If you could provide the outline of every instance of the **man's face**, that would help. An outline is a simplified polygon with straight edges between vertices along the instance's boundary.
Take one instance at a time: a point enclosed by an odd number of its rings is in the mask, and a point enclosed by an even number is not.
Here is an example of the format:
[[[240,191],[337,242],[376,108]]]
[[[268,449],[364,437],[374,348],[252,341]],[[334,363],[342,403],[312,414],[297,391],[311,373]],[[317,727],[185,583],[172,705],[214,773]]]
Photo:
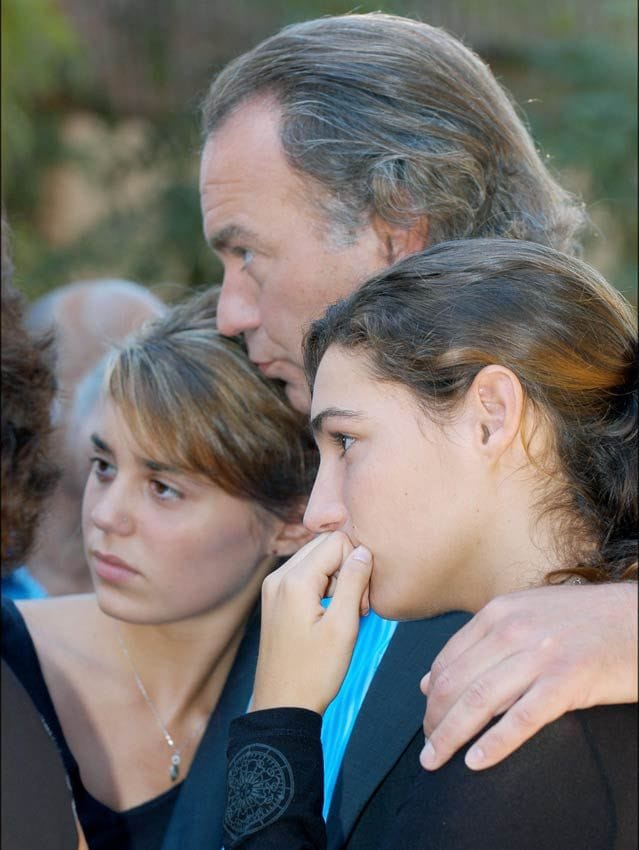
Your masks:
[[[218,329],[226,335],[244,334],[251,360],[269,377],[284,380],[289,401],[299,410],[309,411],[310,399],[302,367],[301,346],[303,334],[310,321],[321,316],[328,305],[346,296],[371,275],[388,265],[388,253],[381,229],[371,223],[362,228],[348,247],[340,247],[310,195],[314,187],[310,179],[298,175],[287,163],[278,135],[279,111],[269,102],[250,102],[233,113],[209,139],[202,155],[200,185],[205,236],[224,264],[224,279],[218,307]]]

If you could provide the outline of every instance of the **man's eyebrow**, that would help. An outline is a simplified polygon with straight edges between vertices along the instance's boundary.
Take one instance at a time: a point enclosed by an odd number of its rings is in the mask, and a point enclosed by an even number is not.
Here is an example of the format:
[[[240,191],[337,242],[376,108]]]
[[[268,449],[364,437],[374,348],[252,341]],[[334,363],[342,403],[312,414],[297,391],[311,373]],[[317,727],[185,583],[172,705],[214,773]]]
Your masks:
[[[311,428],[314,434],[318,434],[322,432],[325,419],[332,417],[343,417],[357,420],[362,418],[362,414],[352,410],[333,407],[328,407],[316,415],[311,421]]]
[[[96,433],[93,433],[90,438],[96,449],[106,454],[113,455],[115,454],[108,444],[101,439]]]
[[[213,233],[208,237],[208,242],[213,251],[220,252],[228,248],[230,244],[237,241],[250,240],[256,240],[257,236],[255,232],[248,228],[237,224],[230,224]]]

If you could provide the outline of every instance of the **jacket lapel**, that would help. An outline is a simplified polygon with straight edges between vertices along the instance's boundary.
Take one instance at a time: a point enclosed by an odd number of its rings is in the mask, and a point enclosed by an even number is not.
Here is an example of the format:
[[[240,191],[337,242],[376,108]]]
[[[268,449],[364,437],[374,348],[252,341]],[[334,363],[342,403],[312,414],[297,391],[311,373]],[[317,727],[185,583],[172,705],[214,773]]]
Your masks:
[[[454,612],[426,620],[400,623],[373,679],[357,719],[347,747],[327,818],[328,850],[337,850],[345,844],[356,821],[372,795],[399,758],[422,724],[424,709],[424,697],[419,688],[419,681],[448,639],[471,617],[467,613]]]
[[[249,621],[234,663],[217,706],[212,715],[188,774],[182,785],[161,850],[184,850],[190,848],[201,850],[220,850],[222,843],[223,820],[226,795],[226,752],[228,740],[228,727],[233,718],[245,713],[253,689],[260,630],[260,608],[259,603]]]

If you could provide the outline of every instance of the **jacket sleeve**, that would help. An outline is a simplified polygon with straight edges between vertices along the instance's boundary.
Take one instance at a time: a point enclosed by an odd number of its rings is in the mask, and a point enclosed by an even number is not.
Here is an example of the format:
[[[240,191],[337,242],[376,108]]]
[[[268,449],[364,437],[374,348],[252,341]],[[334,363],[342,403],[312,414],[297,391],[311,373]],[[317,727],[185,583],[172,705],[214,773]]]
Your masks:
[[[228,749],[227,795],[224,825],[224,850],[326,850],[326,830],[322,815],[323,799],[323,757],[320,737],[322,720],[319,714],[300,708],[280,708],[249,713],[231,722]]]

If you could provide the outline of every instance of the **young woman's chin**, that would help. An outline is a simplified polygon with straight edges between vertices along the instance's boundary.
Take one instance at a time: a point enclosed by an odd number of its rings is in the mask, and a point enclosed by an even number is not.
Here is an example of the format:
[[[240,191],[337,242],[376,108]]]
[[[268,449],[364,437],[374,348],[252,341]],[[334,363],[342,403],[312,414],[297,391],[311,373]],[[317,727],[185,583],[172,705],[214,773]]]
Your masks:
[[[431,604],[421,601],[416,593],[410,598],[400,598],[395,594],[376,590],[371,586],[369,599],[371,609],[379,616],[385,619],[401,621],[417,620],[443,613]]]

